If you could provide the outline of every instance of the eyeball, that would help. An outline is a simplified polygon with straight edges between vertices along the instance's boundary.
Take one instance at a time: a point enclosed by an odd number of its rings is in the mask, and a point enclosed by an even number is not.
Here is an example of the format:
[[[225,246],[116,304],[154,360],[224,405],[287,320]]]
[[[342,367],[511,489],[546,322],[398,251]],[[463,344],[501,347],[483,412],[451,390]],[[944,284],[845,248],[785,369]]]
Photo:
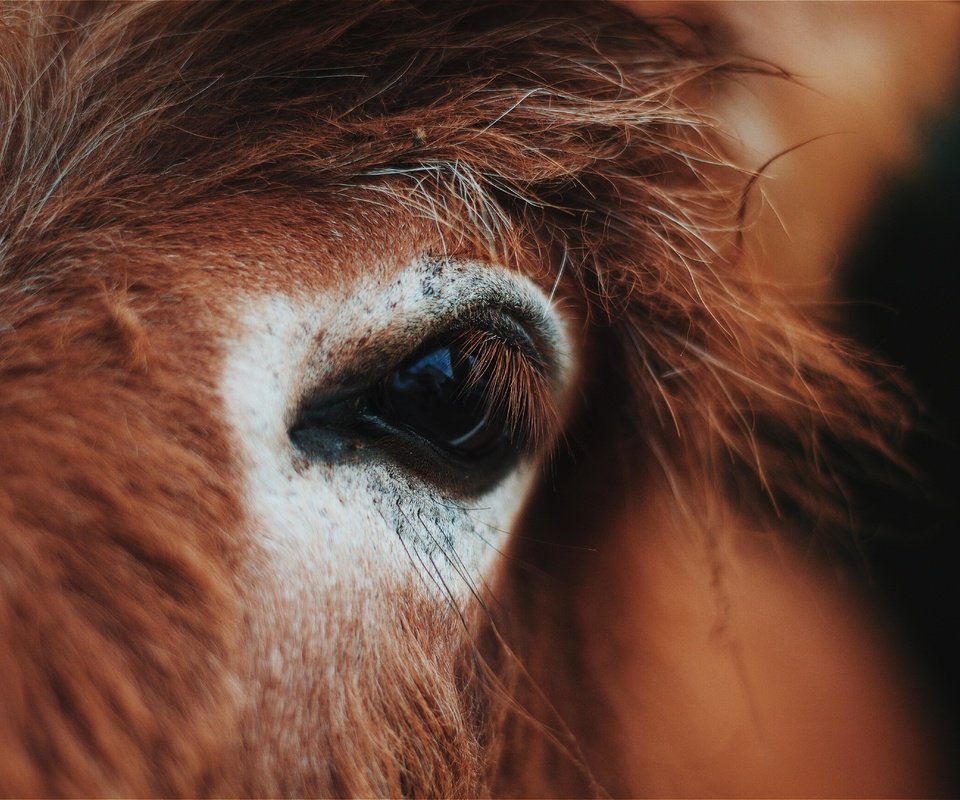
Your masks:
[[[478,358],[455,343],[432,345],[409,358],[384,379],[380,387],[376,410],[385,420],[414,434],[461,460],[482,459],[509,445],[511,439],[508,421],[502,405],[490,393],[491,387],[489,377],[482,369]]]

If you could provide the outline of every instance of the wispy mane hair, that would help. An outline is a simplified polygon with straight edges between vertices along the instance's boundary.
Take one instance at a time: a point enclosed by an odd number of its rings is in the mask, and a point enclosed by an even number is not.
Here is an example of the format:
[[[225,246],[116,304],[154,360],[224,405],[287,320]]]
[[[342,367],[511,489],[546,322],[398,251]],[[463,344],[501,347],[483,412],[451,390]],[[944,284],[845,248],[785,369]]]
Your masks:
[[[471,254],[521,269],[586,318],[584,391],[549,471],[555,476],[585,457],[600,465],[613,493],[647,480],[674,494],[676,510],[696,525],[725,514],[764,528],[828,531],[848,526],[843,473],[854,464],[887,464],[904,417],[900,406],[848,345],[787,302],[742,264],[739,235],[750,176],[726,162],[720,137],[696,104],[713,85],[745,70],[777,72],[767,66],[717,58],[692,35],[676,36],[669,22],[638,21],[619,9],[567,3],[411,1],[10,5],[0,15],[0,293],[37,291],[39,287],[97,281],[96,266],[82,256],[91,241],[177,240],[182,222],[230,200],[258,198],[275,211],[288,202],[333,210],[340,204],[368,204],[435,225],[439,251]],[[395,758],[380,784],[345,784],[346,791],[485,792],[483,754],[470,763],[449,762],[470,778],[458,782],[437,773],[449,752],[420,753],[431,769]],[[170,791],[190,791],[183,782],[162,785]]]

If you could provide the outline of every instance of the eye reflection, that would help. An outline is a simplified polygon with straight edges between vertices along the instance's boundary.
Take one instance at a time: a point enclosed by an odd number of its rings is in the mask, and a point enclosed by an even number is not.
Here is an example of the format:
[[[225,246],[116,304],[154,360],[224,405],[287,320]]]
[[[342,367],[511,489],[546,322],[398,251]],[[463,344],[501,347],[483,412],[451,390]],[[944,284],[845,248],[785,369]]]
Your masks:
[[[411,358],[386,378],[381,387],[378,413],[386,420],[420,436],[450,453],[465,458],[486,456],[509,441],[507,421],[503,413],[498,413],[490,391],[489,381],[479,366],[478,359],[454,343],[436,346]]]

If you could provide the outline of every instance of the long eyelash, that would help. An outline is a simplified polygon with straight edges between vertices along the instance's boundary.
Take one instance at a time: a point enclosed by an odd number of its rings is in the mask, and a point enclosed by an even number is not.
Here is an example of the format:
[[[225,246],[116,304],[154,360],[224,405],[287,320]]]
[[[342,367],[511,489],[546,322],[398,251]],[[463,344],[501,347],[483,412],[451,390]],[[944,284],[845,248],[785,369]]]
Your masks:
[[[560,429],[560,417],[556,388],[549,379],[543,363],[525,352],[522,347],[489,330],[468,329],[459,334],[456,341],[463,354],[476,359],[476,368],[467,382],[470,389],[483,380],[493,411],[503,413],[512,438],[530,450],[538,449],[548,443]]]

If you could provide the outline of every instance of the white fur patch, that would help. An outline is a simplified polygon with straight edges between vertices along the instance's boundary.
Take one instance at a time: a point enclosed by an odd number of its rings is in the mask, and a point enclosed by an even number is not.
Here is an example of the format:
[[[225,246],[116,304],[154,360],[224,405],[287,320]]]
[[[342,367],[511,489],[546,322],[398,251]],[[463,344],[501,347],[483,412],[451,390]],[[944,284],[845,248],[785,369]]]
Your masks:
[[[245,474],[245,499],[255,538],[264,555],[257,581],[283,606],[317,602],[336,594],[338,602],[362,606],[340,611],[344,617],[374,615],[377,587],[407,575],[417,575],[426,590],[458,605],[480,587],[503,545],[529,485],[532,468],[521,466],[487,494],[467,504],[453,500],[382,453],[331,463],[305,463],[290,441],[288,430],[300,399],[313,388],[336,386],[337,377],[365,355],[364,341],[401,340],[414,350],[436,319],[454,319],[480,304],[520,308],[537,320],[538,333],[556,348],[562,368],[569,375],[570,356],[561,318],[538,288],[519,275],[489,265],[422,259],[395,275],[365,275],[361,284],[333,290],[321,296],[277,295],[249,299],[239,313],[242,335],[228,345],[222,393]],[[325,628],[326,622],[315,618],[311,624]]]

